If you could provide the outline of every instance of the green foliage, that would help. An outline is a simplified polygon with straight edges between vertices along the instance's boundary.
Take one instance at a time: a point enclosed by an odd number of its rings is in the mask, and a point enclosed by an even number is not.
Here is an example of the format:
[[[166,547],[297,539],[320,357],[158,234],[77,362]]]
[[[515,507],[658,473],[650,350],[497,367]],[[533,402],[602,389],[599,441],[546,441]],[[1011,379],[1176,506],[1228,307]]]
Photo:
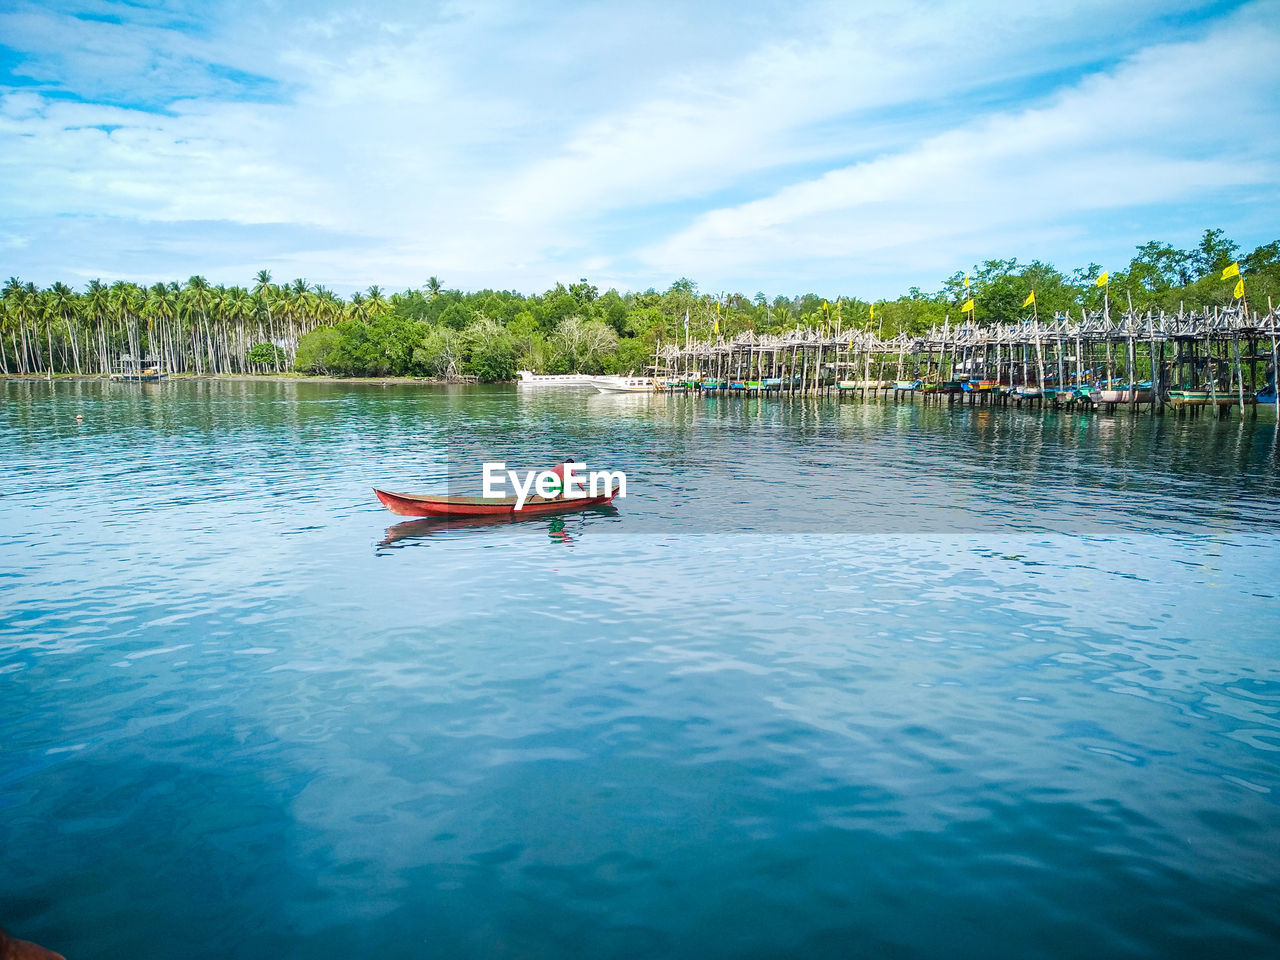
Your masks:
[[[414,370],[418,375],[451,379],[460,376],[462,366],[461,335],[450,327],[442,325],[430,328],[423,340],[414,350],[412,358]]]
[[[569,372],[599,373],[603,370],[605,359],[618,348],[618,336],[611,327],[600,321],[575,315],[564,319],[550,339],[551,345],[567,365]]]
[[[473,318],[472,313],[462,303],[456,302],[447,306],[439,316],[438,323],[456,330],[461,330],[466,328]]]
[[[325,326],[309,332],[300,339],[296,354],[294,367],[296,371],[311,374],[327,374],[331,372],[328,360],[330,355],[335,349],[340,338],[339,332],[333,327]]]
[[[692,339],[732,338],[742,333],[781,334],[797,329],[875,330],[885,337],[920,334],[946,320],[962,323],[960,304],[972,294],[977,324],[1020,323],[1034,313],[1024,302],[1033,290],[1040,317],[1102,308],[1177,311],[1233,304],[1234,280],[1221,280],[1222,269],[1238,259],[1251,308],[1261,312],[1280,299],[1280,239],[1245,252],[1220,229],[1210,229],[1187,251],[1156,239],[1137,247],[1129,264],[1108,264],[1110,283],[1105,290],[1094,283],[1104,268],[1094,262],[1066,273],[1041,261],[985,260],[942,280],[935,291],[913,288],[893,299],[872,301],[836,291],[789,296],[733,292],[710,295],[684,276],[662,290],[601,291],[586,278],[533,295],[504,290],[458,291],[432,277],[420,288],[389,294],[374,286],[345,300],[302,279],[277,285],[265,270],[245,287],[216,287],[202,277],[150,286],[92,281],[82,293],[58,282],[44,290],[12,277],[0,292],[0,359],[8,370],[102,371],[120,354],[162,353],[171,369],[210,373],[291,366],[299,372],[348,376],[470,377],[487,381],[511,379],[519,368],[543,372],[641,372],[662,346],[685,342],[685,316]]]
[[[286,363],[287,359],[283,350],[271,343],[258,343],[249,350],[246,357],[249,363],[265,366],[273,366]]]
[[[515,377],[515,343],[505,327],[493,320],[485,318],[475,321],[463,333],[465,348],[464,360],[471,373],[482,382],[493,382],[509,380]]]
[[[635,338],[620,341],[616,350],[604,360],[603,368],[606,373],[626,374],[641,373],[645,367],[653,362],[653,351],[646,348],[645,342]]]

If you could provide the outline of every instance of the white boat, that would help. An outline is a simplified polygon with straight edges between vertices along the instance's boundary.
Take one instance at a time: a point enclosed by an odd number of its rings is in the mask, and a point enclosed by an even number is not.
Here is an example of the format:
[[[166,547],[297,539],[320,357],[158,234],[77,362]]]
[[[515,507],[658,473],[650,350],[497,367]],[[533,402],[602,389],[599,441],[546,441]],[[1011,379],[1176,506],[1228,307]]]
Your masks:
[[[593,379],[590,375],[579,374],[539,375],[527,370],[518,371],[519,378],[518,385],[523,388],[549,387],[570,388],[588,388],[593,386]]]
[[[655,392],[658,388],[658,384],[653,378],[647,377],[610,375],[590,378],[590,382],[598,391],[608,393],[648,393]]]

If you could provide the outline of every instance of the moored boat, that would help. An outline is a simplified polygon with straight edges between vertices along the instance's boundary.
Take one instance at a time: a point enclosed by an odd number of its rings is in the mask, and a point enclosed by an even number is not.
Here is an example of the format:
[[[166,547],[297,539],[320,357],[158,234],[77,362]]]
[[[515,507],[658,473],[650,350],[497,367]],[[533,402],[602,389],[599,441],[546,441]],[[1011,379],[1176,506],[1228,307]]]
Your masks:
[[[1210,391],[1176,389],[1170,389],[1168,393],[1168,400],[1172,406],[1199,406],[1206,405],[1210,402],[1211,396]]]
[[[523,388],[548,387],[571,388],[590,388],[592,384],[592,376],[583,374],[539,374],[526,370],[518,371],[519,378],[518,385]]]
[[[1135,403],[1140,404],[1154,403],[1154,394],[1149,385],[1121,389],[1113,388],[1101,389],[1093,392],[1092,398],[1096,403],[1119,404]]]
[[[1051,400],[1060,405],[1076,403],[1093,403],[1093,396],[1090,388],[1070,385],[1059,387],[1045,387],[1043,391],[1044,398]]]
[[[659,387],[658,383],[652,378],[647,377],[609,375],[589,378],[590,384],[600,392],[611,393],[649,393],[657,391]]]
[[[1220,391],[1215,394],[1211,391],[1202,390],[1172,389],[1167,394],[1169,403],[1174,407],[1193,406],[1206,406],[1229,407],[1240,404],[1241,397],[1238,391]],[[1247,390],[1242,393],[1244,406],[1257,404],[1257,397],[1253,391]]]

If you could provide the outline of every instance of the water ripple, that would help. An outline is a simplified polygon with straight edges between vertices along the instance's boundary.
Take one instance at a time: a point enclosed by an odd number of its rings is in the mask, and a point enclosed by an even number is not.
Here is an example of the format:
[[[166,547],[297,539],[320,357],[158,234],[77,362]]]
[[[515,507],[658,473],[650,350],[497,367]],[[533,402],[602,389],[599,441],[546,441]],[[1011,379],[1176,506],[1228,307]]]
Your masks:
[[[1280,938],[1275,856],[1280,795],[1280,679],[1276,651],[1279,490],[1274,425],[796,401],[524,396],[513,391],[204,382],[139,389],[107,384],[1,384],[0,681],[0,837],[4,922],[73,956],[216,957],[252,952],[293,956],[773,956],[1267,956]],[[632,470],[640,482],[616,511],[474,529],[395,521],[370,498],[372,484],[442,485],[477,435],[539,465],[559,451]]]

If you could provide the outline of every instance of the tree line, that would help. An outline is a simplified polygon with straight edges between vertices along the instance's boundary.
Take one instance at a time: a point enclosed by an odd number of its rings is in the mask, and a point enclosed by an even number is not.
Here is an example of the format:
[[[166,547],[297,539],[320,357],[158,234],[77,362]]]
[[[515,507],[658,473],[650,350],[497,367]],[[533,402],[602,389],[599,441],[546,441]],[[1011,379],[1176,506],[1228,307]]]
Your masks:
[[[1047,315],[1102,309],[1104,293],[1098,263],[1064,273],[1049,263],[988,260],[946,278],[935,292],[913,287],[895,299],[875,302],[844,294],[785,296],[704,293],[684,277],[664,291],[601,292],[585,279],[533,295],[501,290],[446,290],[434,276],[421,287],[387,295],[378,285],[345,298],[302,279],[278,285],[264,269],[250,286],[212,286],[204,277],[146,286],[120,281],[108,285],[94,279],[80,292],[59,281],[44,289],[11,277],[0,292],[0,374],[13,375],[104,374],[122,357],[153,358],[169,372],[197,374],[264,374],[292,372],[338,376],[468,378],[489,382],[513,379],[518,368],[548,373],[642,371],[660,344],[684,341],[686,315],[693,338],[805,329],[873,329],[886,337],[921,333],[948,317],[960,319],[960,305],[971,296],[975,304],[973,323],[1016,323],[1031,314],[1023,305],[1033,290],[1038,311]],[[1234,283],[1221,280],[1222,269],[1238,261],[1254,310],[1280,298],[1280,240],[1245,253],[1220,230],[1206,230],[1195,249],[1181,250],[1158,241],[1141,245],[1125,269],[1110,271],[1106,291],[1113,309],[1173,312],[1234,303]]]

